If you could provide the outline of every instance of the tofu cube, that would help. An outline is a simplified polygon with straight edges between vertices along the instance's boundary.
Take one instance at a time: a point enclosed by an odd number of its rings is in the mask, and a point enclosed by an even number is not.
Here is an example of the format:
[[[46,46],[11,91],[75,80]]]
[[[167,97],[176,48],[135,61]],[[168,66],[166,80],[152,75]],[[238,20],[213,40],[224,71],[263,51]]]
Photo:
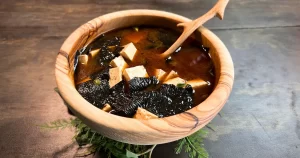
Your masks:
[[[79,55],[78,58],[79,63],[82,64],[86,65],[88,62],[88,55],[84,55],[86,54],[82,55]]]
[[[146,70],[144,66],[134,66],[136,67],[126,68],[123,72],[123,74],[126,80],[128,81],[134,78],[135,77],[148,77],[147,71]]]
[[[122,56],[121,56],[114,58],[110,63],[110,65],[113,67],[119,67],[121,70],[122,72],[126,67],[127,69],[128,65]]]
[[[102,109],[103,111],[108,112],[112,110],[111,106],[109,104],[105,104],[103,108]]]
[[[179,77],[175,77],[177,78],[173,78],[168,80],[163,83],[166,84],[172,84],[176,86],[178,85],[176,84],[186,84],[186,80],[183,79]]]
[[[122,72],[120,68],[118,67],[113,68],[109,69],[110,80],[109,81],[110,88],[112,87],[121,81],[122,81]]]
[[[135,55],[137,51],[137,50],[133,43],[128,43],[130,44],[125,45],[123,49],[121,50],[120,54],[125,58],[131,61],[133,60]]]
[[[195,89],[203,87],[208,86],[208,83],[205,81],[201,79],[195,79],[193,80],[187,81],[187,84],[191,85],[193,89]]]
[[[99,48],[100,49],[91,50],[89,54],[90,54],[93,59],[96,55],[97,56],[101,49]]]
[[[156,69],[155,72],[155,77],[160,81],[164,81],[164,80],[167,76],[168,74],[164,71],[161,69]]]
[[[136,114],[135,113],[134,118],[139,119],[147,120],[148,119],[154,119],[159,117],[154,114],[142,108],[138,107]]]
[[[173,69],[171,72],[169,72],[165,79],[165,81],[169,80],[173,78],[175,78],[179,76],[177,73],[177,71],[176,73]]]

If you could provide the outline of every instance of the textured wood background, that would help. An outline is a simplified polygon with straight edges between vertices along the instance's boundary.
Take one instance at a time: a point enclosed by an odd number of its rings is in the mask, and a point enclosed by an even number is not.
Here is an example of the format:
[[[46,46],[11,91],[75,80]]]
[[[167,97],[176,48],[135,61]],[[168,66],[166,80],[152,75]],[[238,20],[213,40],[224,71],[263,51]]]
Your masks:
[[[235,158],[270,157],[275,158],[288,157],[295,158],[300,155],[300,56],[300,0],[231,0],[225,13],[225,19],[220,22],[217,18],[204,25],[214,31],[224,42],[231,53],[235,66],[236,79],[232,94],[222,113],[213,120],[211,124],[214,130],[209,135],[205,143],[211,157],[224,158]],[[118,10],[131,9],[157,9],[173,12],[193,19],[209,10],[213,5],[215,1],[207,0],[129,0],[125,1],[117,0],[18,0],[0,0],[0,88],[0,157],[73,157],[76,149],[76,144],[72,143],[73,130],[41,132],[36,125],[62,118],[70,118],[61,98],[52,90],[56,87],[54,73],[55,57],[62,43],[69,34],[80,25],[100,15]],[[173,154],[172,144],[158,146],[154,154],[155,158],[165,157],[169,158],[188,157],[184,154],[178,156]]]

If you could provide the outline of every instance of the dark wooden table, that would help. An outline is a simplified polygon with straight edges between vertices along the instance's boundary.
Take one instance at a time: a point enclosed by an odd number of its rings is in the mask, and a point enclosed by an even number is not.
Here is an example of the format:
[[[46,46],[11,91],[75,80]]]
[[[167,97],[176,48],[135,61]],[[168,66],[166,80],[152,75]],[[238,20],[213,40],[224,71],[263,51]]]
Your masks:
[[[224,21],[213,20],[204,25],[213,30],[224,42],[231,54],[235,65],[235,84],[230,99],[222,111],[211,123],[213,129],[205,141],[205,145],[211,157],[220,158],[279,158],[288,157],[293,158],[300,157],[300,0],[232,0],[227,7]],[[44,132],[40,130],[36,125],[62,118],[70,118],[67,110],[58,94],[53,90],[56,86],[54,74],[54,64],[57,53],[62,43],[71,32],[82,24],[93,18],[113,11],[137,8],[157,9],[173,12],[191,18],[195,18],[209,10],[213,5],[215,1],[207,0],[131,0],[125,1],[117,0],[21,0],[0,0],[0,88],[0,157],[73,157],[77,146],[71,140],[74,131],[70,130]],[[183,154],[178,156],[173,154],[172,144],[158,146],[154,154],[155,158],[164,158],[188,157]]]

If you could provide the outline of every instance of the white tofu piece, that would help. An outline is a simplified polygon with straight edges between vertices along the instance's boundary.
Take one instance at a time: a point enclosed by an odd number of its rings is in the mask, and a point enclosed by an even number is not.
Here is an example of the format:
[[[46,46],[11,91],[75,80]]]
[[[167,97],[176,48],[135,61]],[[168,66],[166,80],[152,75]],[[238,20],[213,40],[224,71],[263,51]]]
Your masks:
[[[108,112],[112,110],[111,106],[110,105],[106,103],[102,109],[103,111]]]
[[[179,75],[177,74],[178,73],[173,70],[170,72],[169,72],[165,79],[165,81],[166,81],[173,78],[179,77]]]
[[[98,49],[97,49],[90,51],[89,55],[90,54],[92,58],[94,57],[100,52],[101,48]]]
[[[86,54],[82,55],[79,55],[78,58],[79,63],[86,65],[88,62],[88,55],[84,55]]]
[[[138,108],[135,115],[134,114],[134,118],[139,119],[147,120],[148,119],[153,119],[158,118],[158,116],[142,108],[138,107]]]
[[[133,60],[135,55],[137,51],[137,50],[133,43],[128,43],[130,44],[125,45],[123,49],[121,50],[120,54],[125,58],[131,61]]]
[[[134,78],[135,77],[148,77],[147,71],[146,71],[145,67],[141,65],[142,66],[137,66],[129,68],[126,68],[123,72],[123,74],[126,80],[128,81]]]
[[[193,79],[195,80],[191,80],[187,81],[187,84],[191,85],[193,89],[195,89],[203,87],[208,86],[208,83],[205,81],[201,79]]]
[[[162,83],[167,84],[172,84],[176,86],[178,85],[176,84],[186,84],[186,80],[183,79],[179,77],[175,77],[177,78],[173,78],[168,80]]]
[[[110,65],[113,67],[119,67],[121,70],[122,72],[126,67],[127,69],[128,65],[122,56],[121,56],[114,58],[110,63]]]
[[[155,76],[159,81],[163,81],[165,77],[166,79],[166,77],[168,74],[164,71],[161,69],[156,69],[155,72]]]
[[[109,81],[110,88],[112,87],[121,81],[122,81],[122,72],[120,68],[118,67],[113,68],[109,69],[110,80]]]

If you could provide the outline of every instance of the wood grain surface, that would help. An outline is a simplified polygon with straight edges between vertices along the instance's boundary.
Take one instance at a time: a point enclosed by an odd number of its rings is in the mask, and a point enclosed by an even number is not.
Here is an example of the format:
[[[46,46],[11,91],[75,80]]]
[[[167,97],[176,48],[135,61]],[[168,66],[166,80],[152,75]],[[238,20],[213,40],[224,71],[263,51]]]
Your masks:
[[[234,87],[230,99],[222,111],[211,123],[212,129],[205,143],[211,157],[234,158],[270,157],[275,158],[297,158],[300,152],[300,85],[299,81],[300,41],[300,4],[299,0],[231,0],[226,10],[225,20],[221,21],[217,19],[208,22],[205,26],[212,30],[225,44],[232,55],[236,70]],[[209,10],[216,1],[206,0],[164,0],[160,1],[154,0],[143,1],[131,0],[126,1],[110,0],[50,0],[1,0],[0,5],[0,73],[0,130],[0,157],[73,157],[77,147],[71,140],[74,131],[70,130],[58,131],[40,131],[36,125],[62,118],[70,117],[63,102],[53,89],[56,85],[54,73],[55,58],[62,43],[71,32],[82,24],[102,14],[125,9],[157,9],[173,12],[193,19]],[[154,153],[153,157],[180,158],[188,158],[185,154],[177,155],[173,154],[173,144],[159,145]]]

